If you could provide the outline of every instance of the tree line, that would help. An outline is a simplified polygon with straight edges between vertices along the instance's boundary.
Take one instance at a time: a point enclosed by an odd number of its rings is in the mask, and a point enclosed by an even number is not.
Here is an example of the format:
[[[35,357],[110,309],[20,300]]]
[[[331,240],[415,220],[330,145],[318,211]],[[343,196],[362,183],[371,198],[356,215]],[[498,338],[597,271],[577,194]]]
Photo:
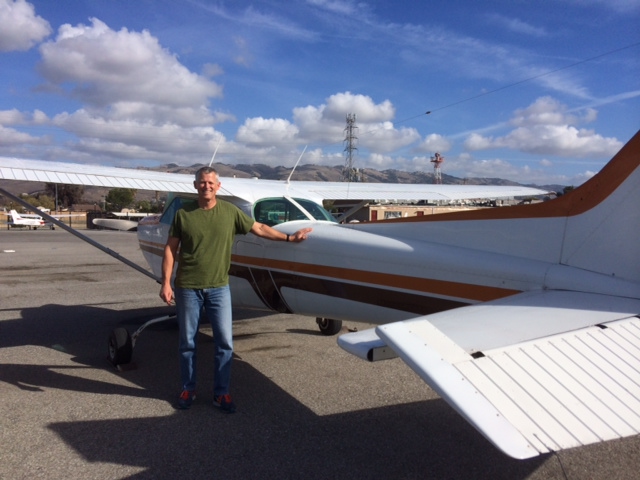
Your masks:
[[[84,187],[75,185],[68,185],[49,183],[45,183],[45,189],[41,192],[30,194],[23,194],[19,197],[35,207],[39,207],[53,211],[57,209],[68,209],[75,205],[83,203]],[[144,200],[136,201],[137,190],[125,188],[114,188],[109,190],[108,194],[104,197],[104,205],[100,205],[107,211],[120,211],[128,208],[143,212],[153,213],[162,211],[163,204]],[[17,206],[9,202],[9,208],[14,208]]]

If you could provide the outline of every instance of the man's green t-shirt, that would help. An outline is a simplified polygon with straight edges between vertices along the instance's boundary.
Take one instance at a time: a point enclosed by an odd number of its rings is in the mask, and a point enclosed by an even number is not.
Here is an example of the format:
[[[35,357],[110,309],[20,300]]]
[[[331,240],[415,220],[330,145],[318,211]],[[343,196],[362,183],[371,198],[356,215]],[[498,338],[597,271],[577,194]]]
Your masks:
[[[248,234],[255,221],[231,203],[218,199],[215,207],[208,210],[201,209],[196,202],[187,202],[182,208],[177,211],[170,229],[169,235],[180,239],[180,244],[178,258],[178,267],[175,280],[175,287],[199,289],[221,287],[228,284],[233,241],[235,234]]]

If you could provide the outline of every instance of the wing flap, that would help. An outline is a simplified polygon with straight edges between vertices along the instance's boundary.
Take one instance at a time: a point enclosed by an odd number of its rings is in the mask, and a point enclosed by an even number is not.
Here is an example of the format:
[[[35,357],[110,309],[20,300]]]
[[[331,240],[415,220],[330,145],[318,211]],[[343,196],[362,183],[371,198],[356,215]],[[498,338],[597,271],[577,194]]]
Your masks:
[[[637,317],[628,317],[602,325],[584,328],[488,351],[476,357],[469,354],[424,317],[420,319],[380,326],[376,330],[380,338],[395,350],[401,358],[443,398],[499,449],[514,458],[526,458],[552,451],[629,436],[640,433],[640,322]]]
[[[538,455],[538,451],[523,436],[500,412],[496,407],[476,389],[474,385],[465,378],[456,367],[457,363],[465,361],[471,357],[425,319],[419,322],[399,322],[380,326],[376,330],[381,339],[388,343],[411,368],[462,416],[501,450],[515,458],[528,458]],[[425,344],[425,336],[432,339]]]

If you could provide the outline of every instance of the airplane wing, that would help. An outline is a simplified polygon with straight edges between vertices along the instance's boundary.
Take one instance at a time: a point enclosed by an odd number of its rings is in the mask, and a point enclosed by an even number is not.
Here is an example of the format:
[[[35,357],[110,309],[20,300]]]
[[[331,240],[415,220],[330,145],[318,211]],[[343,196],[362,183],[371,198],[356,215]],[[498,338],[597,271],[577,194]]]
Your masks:
[[[460,200],[545,195],[547,191],[530,187],[514,186],[442,185],[331,182],[286,181],[221,177],[222,186],[219,195],[239,198],[252,203],[261,198],[277,196],[286,196],[307,198],[320,203],[324,200],[333,200],[342,199],[399,201],[422,200]],[[178,174],[138,169],[127,169],[123,168],[0,157],[0,179],[118,188],[128,188],[144,190],[184,193],[195,193],[192,175]]]
[[[301,181],[292,183],[292,190],[303,190],[324,200],[339,200],[348,199],[396,202],[416,200],[445,201],[480,199],[488,199],[527,196],[546,195],[548,191],[529,187],[517,186],[465,185],[408,184],[386,183],[356,183],[334,182],[311,182]]]
[[[500,450],[512,457],[522,459],[553,451],[640,434],[640,300],[563,291],[540,291],[520,294],[492,302],[460,308],[405,321],[382,325],[372,330],[341,335],[338,341],[341,347],[353,354],[370,360],[389,358],[391,349],[461,415]]]

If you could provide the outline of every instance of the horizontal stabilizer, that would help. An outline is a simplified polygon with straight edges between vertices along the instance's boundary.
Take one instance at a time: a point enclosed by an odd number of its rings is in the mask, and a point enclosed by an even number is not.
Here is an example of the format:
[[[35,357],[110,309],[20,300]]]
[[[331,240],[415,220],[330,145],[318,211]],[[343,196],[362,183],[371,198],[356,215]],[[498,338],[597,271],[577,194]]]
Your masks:
[[[362,359],[367,360],[372,362],[387,359],[396,358],[397,354],[379,337],[374,329],[368,329],[366,330],[344,334],[338,337],[338,343],[341,348],[350,353]]]
[[[383,325],[376,329],[379,337],[392,347],[407,364],[444,399],[500,450],[512,457],[522,459],[553,451],[634,435],[640,433],[640,319],[632,317],[483,352],[471,356],[424,317],[420,319]]]
[[[133,231],[137,230],[138,222],[130,220],[117,219],[103,218],[93,218],[93,224],[99,227],[113,230],[128,231]]]

